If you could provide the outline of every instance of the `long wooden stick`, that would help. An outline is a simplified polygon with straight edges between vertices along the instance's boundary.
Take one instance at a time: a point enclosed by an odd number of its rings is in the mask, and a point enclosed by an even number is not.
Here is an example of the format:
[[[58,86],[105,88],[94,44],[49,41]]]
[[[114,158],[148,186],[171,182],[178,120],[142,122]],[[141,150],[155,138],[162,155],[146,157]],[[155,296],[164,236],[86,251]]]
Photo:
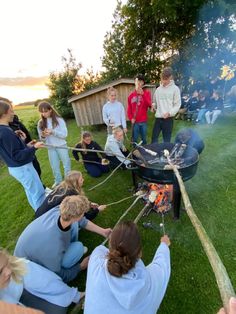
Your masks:
[[[213,270],[217,283],[220,293],[221,297],[226,313],[229,313],[229,301],[230,297],[235,296],[235,292],[228,275],[226,269],[223,264],[216,250],[206,232],[200,221],[196,215],[193,209],[187,193],[185,187],[184,183],[176,166],[174,165],[168,160],[174,172],[179,184],[182,196],[186,211],[194,227],[203,247],[206,254]]]
[[[138,195],[134,201],[124,213],[120,217],[116,223],[114,227],[116,227],[119,223],[128,213],[131,209],[137,202],[139,199],[143,197],[143,195]],[[103,241],[102,245],[105,245],[109,238],[107,238]]]

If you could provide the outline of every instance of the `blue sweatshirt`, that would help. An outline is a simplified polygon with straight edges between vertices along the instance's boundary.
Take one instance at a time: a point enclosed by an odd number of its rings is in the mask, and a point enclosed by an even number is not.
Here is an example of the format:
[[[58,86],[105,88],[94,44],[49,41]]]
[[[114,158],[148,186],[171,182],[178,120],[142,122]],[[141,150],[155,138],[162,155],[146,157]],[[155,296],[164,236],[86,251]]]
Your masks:
[[[168,246],[164,243],[161,243],[155,254],[153,261],[146,268],[141,259],[137,261],[135,267],[126,274],[119,278],[111,275],[107,269],[107,259],[108,249],[102,245],[97,247],[93,252],[89,261],[87,276],[85,302],[84,314],[142,314],[156,314],[157,311],[164,296],[168,283],[170,275],[170,255]]]
[[[22,279],[22,283],[17,283],[11,280],[9,284],[6,288],[0,290],[0,300],[10,303],[19,303],[19,301],[23,291],[23,288],[32,294],[46,301],[59,306],[65,307],[69,306],[72,302],[76,303],[79,302],[80,297],[80,293],[77,288],[71,287],[64,283],[60,277],[54,273],[43,267],[35,263],[26,260],[26,273]]]
[[[7,165],[9,167],[19,167],[29,163],[32,162],[35,157],[35,150],[37,150],[33,147],[28,147],[14,132],[9,126],[4,125],[0,125],[0,155],[1,157]]]
[[[41,265],[58,274],[65,282],[70,275],[71,270],[62,267],[62,262],[64,255],[68,248],[71,242],[72,230],[73,227],[85,228],[88,222],[88,220],[84,217],[77,223],[73,224],[72,228],[67,228],[66,230],[61,230],[58,224],[58,221],[60,216],[59,207],[55,207],[29,224],[20,236],[15,247],[14,255],[18,257],[23,257]]]

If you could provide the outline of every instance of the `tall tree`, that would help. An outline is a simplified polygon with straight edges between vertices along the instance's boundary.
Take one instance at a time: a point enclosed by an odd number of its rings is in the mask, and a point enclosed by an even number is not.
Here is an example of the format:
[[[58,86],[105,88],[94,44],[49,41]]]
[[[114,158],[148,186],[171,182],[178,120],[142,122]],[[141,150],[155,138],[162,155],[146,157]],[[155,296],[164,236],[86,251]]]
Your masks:
[[[77,62],[70,49],[68,49],[68,56],[63,56],[62,59],[63,66],[63,70],[59,72],[51,72],[49,76],[49,82],[47,85],[50,91],[50,100],[61,115],[65,118],[70,118],[74,117],[72,106],[68,104],[68,98],[74,95],[77,95],[83,91],[92,87],[96,84],[100,77],[98,73],[94,74],[93,70],[92,68],[87,70],[86,74],[80,76],[79,72],[82,68],[82,64]]]

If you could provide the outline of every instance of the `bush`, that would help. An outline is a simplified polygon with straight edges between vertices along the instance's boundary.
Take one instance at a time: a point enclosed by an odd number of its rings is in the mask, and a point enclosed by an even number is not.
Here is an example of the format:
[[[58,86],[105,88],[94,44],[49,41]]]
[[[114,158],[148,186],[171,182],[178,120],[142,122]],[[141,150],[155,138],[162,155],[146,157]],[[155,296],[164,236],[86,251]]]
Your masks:
[[[39,117],[34,117],[30,119],[28,123],[28,126],[27,127],[31,135],[32,139],[38,138],[37,125],[39,119],[37,118]]]

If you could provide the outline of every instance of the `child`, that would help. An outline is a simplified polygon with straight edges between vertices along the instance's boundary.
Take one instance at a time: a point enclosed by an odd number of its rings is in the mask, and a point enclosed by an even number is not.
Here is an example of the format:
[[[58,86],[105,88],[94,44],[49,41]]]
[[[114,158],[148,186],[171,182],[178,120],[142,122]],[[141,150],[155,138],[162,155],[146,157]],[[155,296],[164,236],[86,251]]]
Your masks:
[[[99,157],[98,153],[94,152],[86,151],[80,151],[84,164],[84,166],[90,176],[95,177],[99,177],[104,173],[108,173],[109,169],[108,165],[105,165],[106,160],[105,159],[105,154],[101,154],[101,155],[103,159]],[[86,131],[82,133],[81,140],[82,141],[77,144],[76,144],[75,148],[81,149],[98,150],[102,151],[102,149],[99,144],[92,140],[92,134]],[[73,149],[72,153],[75,159],[75,160],[79,161],[79,152]]]
[[[107,125],[108,134],[112,134],[112,128],[117,127],[122,127],[125,133],[127,132],[126,119],[124,107],[121,103],[117,101],[117,92],[115,88],[114,87],[110,87],[107,91],[108,102],[103,106],[102,114],[104,123]]]
[[[38,105],[38,109],[41,114],[41,119],[38,123],[38,127],[37,128],[40,139],[44,139],[46,144],[58,146],[54,148],[49,146],[48,150],[48,154],[50,163],[53,173],[54,177],[54,181],[53,188],[61,182],[62,178],[60,168],[60,161],[62,161],[64,169],[64,175],[66,176],[71,169],[71,165],[68,150],[65,148],[67,144],[65,140],[67,136],[67,129],[66,125],[64,121],[55,110],[48,102],[42,102]],[[63,148],[57,148],[61,146]]]

